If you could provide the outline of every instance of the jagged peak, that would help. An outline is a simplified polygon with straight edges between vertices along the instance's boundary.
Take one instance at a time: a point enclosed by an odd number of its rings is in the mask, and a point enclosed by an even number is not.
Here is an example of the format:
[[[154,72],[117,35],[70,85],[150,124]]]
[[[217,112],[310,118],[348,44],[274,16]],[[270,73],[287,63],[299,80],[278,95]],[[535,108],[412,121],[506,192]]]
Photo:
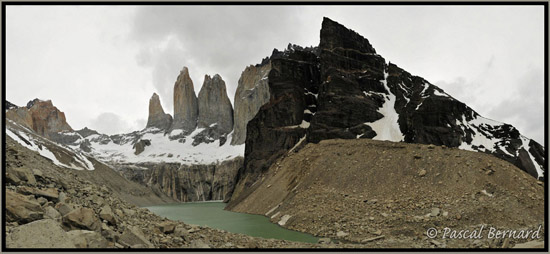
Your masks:
[[[323,19],[321,31],[320,36],[320,42],[319,47],[322,49],[328,49],[339,48],[354,49],[366,53],[376,53],[375,49],[374,49],[370,43],[366,38],[354,31],[329,18],[325,17]]]

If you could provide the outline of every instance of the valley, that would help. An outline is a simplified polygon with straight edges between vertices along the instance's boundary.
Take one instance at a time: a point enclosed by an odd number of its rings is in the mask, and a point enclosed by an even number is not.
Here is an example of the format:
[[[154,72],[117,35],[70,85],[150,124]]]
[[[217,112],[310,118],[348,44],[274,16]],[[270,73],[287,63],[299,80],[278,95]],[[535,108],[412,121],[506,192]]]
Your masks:
[[[461,248],[544,248],[546,236],[545,206],[547,157],[545,147],[522,134],[512,125],[486,118],[424,78],[413,75],[379,55],[367,38],[326,17],[322,20],[319,46],[304,47],[290,43],[283,51],[276,49],[259,63],[244,68],[231,104],[224,79],[219,75],[206,75],[197,96],[189,67],[183,67],[175,79],[173,90],[173,116],[165,112],[157,91],[149,99],[147,124],[143,129],[111,136],[88,128],[75,130],[67,121],[64,113],[49,100],[32,99],[23,107],[4,101],[5,209],[6,248],[97,248],[101,249],[198,248],[247,249],[310,248]],[[446,239],[441,236],[446,229],[473,231],[481,227],[538,232],[536,238],[516,238]],[[433,228],[440,236],[430,237]]]

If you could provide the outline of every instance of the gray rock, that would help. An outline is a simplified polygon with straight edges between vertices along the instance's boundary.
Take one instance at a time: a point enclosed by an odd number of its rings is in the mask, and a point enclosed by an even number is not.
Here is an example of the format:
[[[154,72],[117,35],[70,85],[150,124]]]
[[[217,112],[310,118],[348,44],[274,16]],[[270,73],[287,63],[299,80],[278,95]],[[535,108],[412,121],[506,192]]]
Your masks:
[[[150,140],[145,139],[141,139],[143,140],[140,140],[133,145],[134,153],[136,155],[138,155],[144,151],[146,146],[150,146],[151,144]]]
[[[87,229],[91,230],[96,231],[100,230],[101,224],[100,220],[96,216],[93,210],[89,208],[79,208],[74,210],[63,216],[63,220],[64,224],[73,229]]]
[[[216,74],[213,78],[205,74],[204,82],[198,95],[198,128],[207,128],[214,124],[218,135],[224,135],[230,133],[233,128],[233,109],[230,101],[227,95],[226,86],[220,75]]]
[[[62,203],[66,201],[67,197],[67,196],[64,192],[60,192],[58,198],[57,202]]]
[[[318,241],[319,244],[329,244],[331,243],[331,239],[329,238],[320,238]]]
[[[111,206],[104,206],[101,210],[99,215],[101,219],[105,220],[111,224],[112,225],[116,225],[116,220],[111,208],[109,207]]]
[[[123,208],[124,214],[128,215],[129,216],[134,216],[136,213],[136,211],[132,209]]]
[[[233,145],[237,145],[244,144],[246,136],[246,128],[247,124],[258,112],[261,106],[267,103],[270,99],[270,95],[268,81],[268,75],[271,70],[271,62],[266,63],[267,64],[253,66],[253,65],[248,66],[242,73],[238,83],[234,99],[234,120],[233,135],[231,143]]]
[[[136,245],[143,245],[143,246],[148,248],[152,248],[153,246],[150,241],[146,239],[142,231],[138,227],[134,226],[128,228],[124,231],[120,237],[118,242],[122,245],[126,247],[131,247],[136,248]]]
[[[176,224],[173,222],[169,221],[166,221],[162,222],[157,226],[160,232],[167,234],[172,233],[174,232]]]
[[[44,218],[48,219],[52,219],[57,220],[61,219],[62,215],[54,208],[50,206],[46,206],[44,210]]]
[[[180,237],[184,237],[188,235],[188,231],[186,230],[184,226],[179,225],[175,227],[174,232],[174,236]]]
[[[43,197],[49,200],[56,201],[58,201],[57,200],[59,196],[58,191],[56,188],[38,189],[30,187],[24,186],[23,186],[19,188],[19,191],[24,194],[32,194],[36,196]]]
[[[32,185],[36,184],[36,180],[33,173],[29,168],[23,167],[16,168],[14,167],[7,167],[6,170],[6,174],[7,180],[9,180],[16,184],[20,182],[21,181],[27,182],[28,184]]]
[[[147,123],[146,128],[153,127],[158,128],[162,130],[166,130],[170,128],[173,119],[171,115],[165,113],[160,102],[159,96],[155,92],[151,98],[149,102],[149,114]]]
[[[49,219],[45,219],[36,221],[14,228],[6,239],[6,244],[8,248],[75,248],[75,245],[71,241],[67,241],[67,234],[56,221]]]
[[[109,246],[109,242],[99,233],[94,231],[82,230],[73,230],[66,233],[68,237],[72,242],[75,246],[79,248],[105,248]]]
[[[438,208],[432,208],[431,211],[430,216],[435,217],[439,215],[440,213],[440,209]]]
[[[37,198],[37,202],[41,205],[42,205],[42,206],[48,202],[48,200],[42,197],[38,197],[40,198]]]
[[[41,206],[36,199],[32,196],[26,196],[6,189],[6,218],[8,222],[12,222],[27,223],[33,221],[38,220],[43,218],[43,210]]]
[[[194,89],[193,83],[189,75],[188,67],[184,67],[177,78],[174,87],[174,117],[172,125],[172,129],[182,129],[186,132],[189,133],[196,128],[197,124],[198,114],[198,101]]]
[[[200,240],[193,240],[190,245],[190,248],[211,248],[211,246]]]
[[[72,211],[75,208],[71,205],[66,203],[57,203],[55,207],[59,213],[63,216],[64,216]]]
[[[418,176],[422,177],[426,175],[427,173],[427,171],[423,169],[419,171]]]
[[[350,234],[342,231],[338,231],[336,235],[338,237],[344,237],[349,235]]]

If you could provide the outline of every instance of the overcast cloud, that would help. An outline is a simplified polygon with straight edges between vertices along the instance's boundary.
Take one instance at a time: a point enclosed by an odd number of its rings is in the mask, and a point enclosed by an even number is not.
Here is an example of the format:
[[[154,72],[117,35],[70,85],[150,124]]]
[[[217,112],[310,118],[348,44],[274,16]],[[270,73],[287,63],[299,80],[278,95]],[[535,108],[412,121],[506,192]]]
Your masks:
[[[173,85],[183,65],[188,67],[198,94],[204,75],[220,74],[226,82],[230,99],[232,102],[239,77],[246,66],[258,63],[275,48],[283,49],[289,42],[305,46],[318,45],[322,17],[327,16],[365,36],[383,57],[415,75],[421,76],[467,104],[483,116],[514,125],[525,135],[543,144],[544,138],[544,12],[541,6],[260,6],[7,6],[7,25],[6,43],[7,49],[7,99],[19,106],[34,98],[51,99],[56,106],[65,112],[70,125],[77,130],[86,126],[110,134],[145,128],[149,99],[153,92],[159,93],[164,110],[173,113]]]

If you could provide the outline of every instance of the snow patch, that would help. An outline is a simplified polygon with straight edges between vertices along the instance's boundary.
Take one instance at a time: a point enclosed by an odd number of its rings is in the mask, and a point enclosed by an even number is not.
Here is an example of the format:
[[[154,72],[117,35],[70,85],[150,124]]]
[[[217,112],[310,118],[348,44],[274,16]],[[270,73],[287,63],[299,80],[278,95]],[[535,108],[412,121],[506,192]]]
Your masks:
[[[520,138],[522,142],[522,145],[518,150],[522,148],[525,149],[525,150],[529,156],[534,166],[538,176],[537,179],[538,179],[544,176],[544,171],[536,161],[532,154],[529,151],[529,145],[530,139],[529,139],[522,135],[520,135]]]
[[[449,97],[449,95],[443,92],[441,92],[436,89],[434,89],[434,95],[439,96],[445,97]]]
[[[288,153],[289,153],[295,150],[306,138],[307,134],[305,135],[303,135],[305,136],[301,138],[296,144],[296,145],[291,148]]]
[[[385,88],[389,93],[386,100],[381,108],[378,109],[378,112],[384,116],[382,118],[374,122],[364,124],[371,127],[375,131],[377,135],[372,139],[379,140],[385,140],[389,141],[400,142],[404,140],[404,136],[401,131],[398,124],[399,115],[397,113],[395,109],[396,96],[392,93],[387,84],[388,73],[385,70],[384,75],[384,79],[385,80],[381,81]]]
[[[287,222],[292,216],[290,215],[285,215],[283,216],[282,216],[280,221],[278,223],[279,225],[284,226]]]

